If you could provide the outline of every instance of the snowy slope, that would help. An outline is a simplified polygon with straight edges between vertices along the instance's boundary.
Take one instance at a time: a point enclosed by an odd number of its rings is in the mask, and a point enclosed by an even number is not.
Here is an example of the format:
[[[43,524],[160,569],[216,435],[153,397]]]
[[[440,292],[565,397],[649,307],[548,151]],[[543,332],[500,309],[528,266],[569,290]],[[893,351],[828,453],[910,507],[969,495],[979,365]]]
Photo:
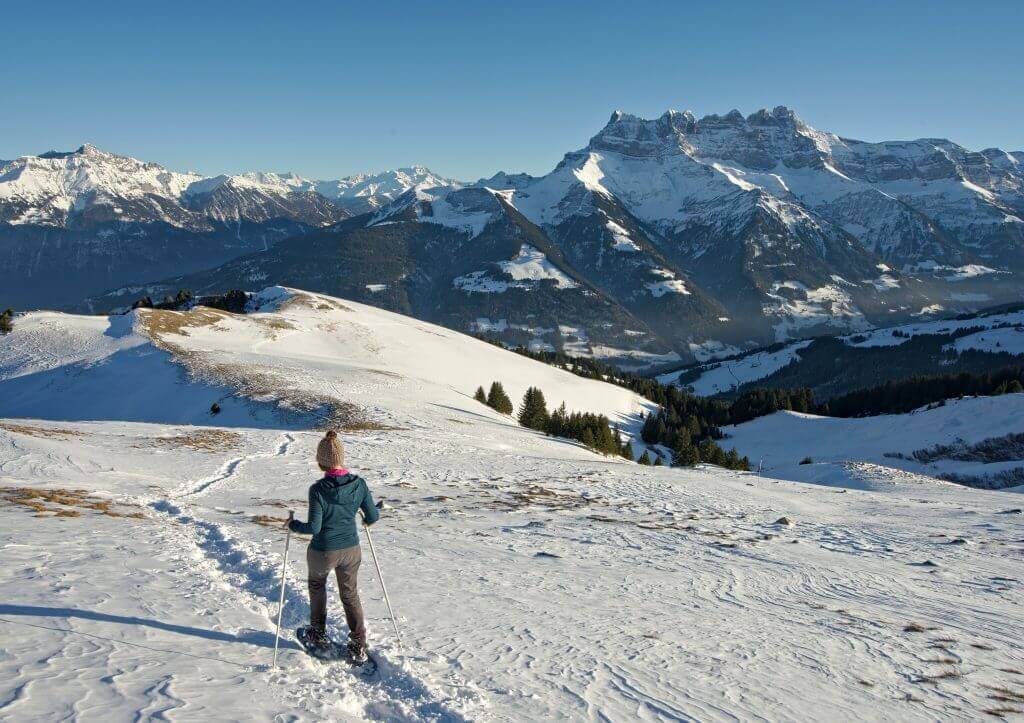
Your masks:
[[[911,474],[902,476],[928,486],[937,484],[933,478],[945,474],[985,477],[1004,470],[1024,469],[1024,460],[988,463],[942,459],[926,464],[910,458],[913,452],[941,445],[960,443],[968,446],[987,439],[1024,432],[1024,394],[1008,395],[950,400],[943,406],[907,414],[854,418],[831,418],[793,412],[781,412],[723,429],[728,438],[724,445],[732,445],[751,458],[753,464],[763,463],[763,473],[772,477],[859,489],[874,489],[892,486],[901,478],[898,469]],[[812,458],[813,464],[799,464],[806,457]]]
[[[932,336],[949,338],[941,349],[948,357],[926,365],[921,373],[941,373],[950,362],[967,350],[995,355],[1010,355],[1004,365],[1015,363],[1011,357],[1024,357],[1024,310],[986,312],[947,319],[939,319],[876,329],[835,337],[838,343],[856,349],[893,349],[906,344],[915,338]],[[769,351],[757,351],[689,367],[658,376],[661,383],[676,383],[683,377],[682,386],[689,387],[698,395],[709,396],[731,392],[745,385],[756,386],[757,382],[768,379],[791,363],[800,365],[802,352],[818,342],[805,340],[787,344]],[[788,386],[803,386],[798,383]]]
[[[811,341],[803,341],[790,344],[777,351],[771,352],[756,352],[734,360],[726,360],[701,365],[702,374],[694,381],[688,382],[685,386],[692,388],[693,393],[702,396],[711,396],[731,391],[743,385],[765,378],[799,358],[799,351],[809,345]],[[673,372],[656,377],[662,384],[671,384],[679,380],[681,372]]]
[[[500,381],[516,404],[530,385],[542,388],[552,409],[564,402],[569,410],[602,413],[631,433],[653,404],[620,387],[588,380],[453,331],[364,305],[275,287],[256,295],[254,314],[234,315],[201,308],[186,313],[141,309],[124,316],[93,317],[37,312],[21,316],[0,350],[0,388],[4,396],[2,415],[55,419],[110,419],[202,424],[226,421],[208,414],[212,402],[247,408],[246,417],[231,422],[263,425],[268,414],[283,412],[293,426],[319,421],[335,406],[354,423],[428,426],[447,417],[448,410],[470,404],[478,415],[502,420],[501,416],[469,399],[477,387]],[[230,387],[245,383],[256,403],[230,395]],[[205,382],[180,388],[186,371]],[[124,391],[117,396],[104,392],[116,385]]]
[[[0,348],[0,533],[6,564],[0,567],[0,718],[22,720],[82,719],[377,720],[896,720],[975,719],[1000,706],[993,689],[1024,689],[1022,549],[1018,496],[923,482],[910,495],[836,490],[711,469],[681,470],[643,467],[519,428],[467,397],[476,384],[501,377],[514,398],[527,383],[539,384],[551,401],[627,416],[643,403],[624,391],[568,375],[446,330],[349,302],[271,288],[246,317],[138,313],[112,320],[47,314],[21,317]],[[343,432],[348,462],[388,504],[373,536],[404,638],[398,647],[367,550],[360,583],[380,675],[366,680],[308,659],[286,638],[279,671],[269,671],[284,536],[277,526],[288,508],[302,508],[314,470],[311,399],[355,403],[365,422]],[[283,626],[289,631],[306,619],[304,541],[292,539]],[[260,400],[204,419],[217,379]],[[147,386],[162,399],[120,410],[152,419],[123,422],[107,400]],[[127,355],[147,355],[149,377],[118,377]],[[331,628],[344,633],[337,599],[330,600]],[[195,414],[202,427],[168,423],[177,414]],[[299,406],[279,417],[279,403]],[[95,405],[104,421],[87,421]]]

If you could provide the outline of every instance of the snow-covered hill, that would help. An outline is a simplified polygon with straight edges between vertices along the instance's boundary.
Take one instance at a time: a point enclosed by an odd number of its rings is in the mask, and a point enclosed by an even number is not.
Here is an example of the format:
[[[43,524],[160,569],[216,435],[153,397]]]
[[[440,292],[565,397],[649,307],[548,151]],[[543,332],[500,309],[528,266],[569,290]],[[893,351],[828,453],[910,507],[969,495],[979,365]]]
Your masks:
[[[455,408],[467,407],[480,417],[496,420],[507,419],[471,399],[476,388],[499,380],[516,403],[531,385],[543,389],[552,408],[564,402],[570,410],[602,413],[631,433],[653,404],[620,387],[588,380],[459,333],[365,305],[273,286],[254,296],[252,313],[236,315],[202,307],[186,312],[141,309],[122,316],[81,316],[37,311],[20,317],[0,350],[0,389],[3,415],[53,419],[102,419],[172,423],[270,425],[304,428],[334,420],[343,425],[428,428],[443,423]],[[208,412],[215,401],[223,411],[215,418]],[[182,386],[182,373],[198,382]],[[113,396],[105,391],[116,387],[123,391]]]
[[[1006,454],[972,454],[979,443],[1024,433],[1024,394],[1012,394],[990,397],[974,397],[948,401],[942,406],[904,414],[845,419],[785,411],[722,429],[728,438],[727,443],[750,457],[753,464],[763,464],[763,474],[784,479],[858,489],[890,488],[905,482],[927,487],[935,486],[937,477],[955,476],[979,485],[1004,486],[999,480],[1015,478],[1014,486],[1024,480],[1024,454],[1005,443],[991,445],[1008,449]],[[944,453],[924,454],[938,447],[953,447]]]
[[[759,386],[782,388],[812,387],[822,400],[849,391],[919,374],[936,374],[966,371],[982,372],[1024,363],[1024,311],[1015,308],[1008,311],[997,310],[870,330],[862,333],[793,342],[694,365],[660,375],[658,380],[667,384],[676,383],[702,396],[733,394]]]
[[[526,384],[540,385],[550,402],[612,414],[626,423],[647,404],[624,390],[568,374],[445,329],[347,301],[283,289],[267,289],[246,315],[142,310],[112,318],[39,313],[20,316],[0,347],[0,623],[0,717],[20,720],[91,719],[495,720],[585,719],[640,720],[972,719],[1013,708],[1024,685],[1020,496],[935,483],[847,492],[708,468],[688,470],[643,467],[526,430],[469,398],[476,385],[500,378],[515,398]],[[307,427],[328,417],[342,425],[348,463],[387,504],[373,537],[402,633],[401,648],[393,635],[368,550],[359,580],[379,674],[361,680],[342,665],[311,661],[286,637],[278,671],[270,671],[286,509],[303,509],[319,433]],[[302,540],[291,540],[283,626],[290,631],[308,616]],[[330,600],[331,630],[343,635],[339,604]]]

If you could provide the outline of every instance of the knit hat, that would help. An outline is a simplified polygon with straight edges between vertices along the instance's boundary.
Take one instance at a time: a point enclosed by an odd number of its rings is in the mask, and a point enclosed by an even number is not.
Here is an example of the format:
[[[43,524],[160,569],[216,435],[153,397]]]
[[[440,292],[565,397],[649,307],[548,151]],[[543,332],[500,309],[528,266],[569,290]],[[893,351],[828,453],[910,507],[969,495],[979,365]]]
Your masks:
[[[341,441],[334,430],[329,430],[324,437],[319,443],[317,448],[316,459],[317,463],[324,471],[344,468],[344,448]]]

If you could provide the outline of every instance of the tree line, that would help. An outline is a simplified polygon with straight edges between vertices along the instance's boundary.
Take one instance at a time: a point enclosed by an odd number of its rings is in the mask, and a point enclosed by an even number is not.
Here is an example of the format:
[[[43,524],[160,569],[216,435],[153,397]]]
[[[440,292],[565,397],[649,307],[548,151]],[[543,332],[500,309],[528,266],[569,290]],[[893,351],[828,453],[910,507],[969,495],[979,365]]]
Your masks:
[[[908,412],[924,406],[966,396],[986,396],[1024,392],[1024,366],[1010,366],[991,372],[976,373],[968,372],[932,375],[918,375],[869,388],[857,390],[832,399],[816,407],[814,411],[819,414],[838,417],[855,417]]]
[[[520,425],[549,435],[577,440],[589,448],[603,454],[620,456],[632,460],[634,453],[631,442],[624,439],[618,427],[613,427],[607,416],[585,412],[570,412],[564,403],[550,413],[543,393],[538,387],[530,387],[525,393],[519,408],[517,419]],[[482,386],[477,389],[474,398],[501,413],[510,415],[514,412],[513,404],[500,381],[496,381],[491,384],[489,391],[485,392]]]
[[[150,308],[179,311],[188,309],[196,305],[200,305],[233,313],[244,313],[248,300],[248,294],[241,290],[232,290],[223,294],[208,295],[196,297],[191,290],[179,290],[175,296],[167,295],[162,302],[154,302],[151,297],[147,295],[139,298],[132,305],[132,309],[145,308]]]

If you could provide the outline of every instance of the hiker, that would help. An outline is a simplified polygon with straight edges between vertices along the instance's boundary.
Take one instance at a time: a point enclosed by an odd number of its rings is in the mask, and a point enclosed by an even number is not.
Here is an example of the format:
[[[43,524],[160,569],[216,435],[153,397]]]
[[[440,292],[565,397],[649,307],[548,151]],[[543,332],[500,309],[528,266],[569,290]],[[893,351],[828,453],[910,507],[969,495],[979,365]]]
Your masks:
[[[364,616],[358,593],[357,574],[362,559],[356,520],[361,509],[365,524],[371,525],[380,518],[365,480],[344,468],[344,447],[335,430],[329,430],[317,446],[316,460],[325,476],[310,487],[308,521],[291,520],[288,527],[294,532],[313,535],[307,550],[308,582],[310,601],[310,627],[307,638],[313,646],[326,650],[332,646],[326,632],[327,608],[326,581],[331,571],[335,572],[349,632],[347,651],[354,662],[361,663],[366,661],[366,630]]]

